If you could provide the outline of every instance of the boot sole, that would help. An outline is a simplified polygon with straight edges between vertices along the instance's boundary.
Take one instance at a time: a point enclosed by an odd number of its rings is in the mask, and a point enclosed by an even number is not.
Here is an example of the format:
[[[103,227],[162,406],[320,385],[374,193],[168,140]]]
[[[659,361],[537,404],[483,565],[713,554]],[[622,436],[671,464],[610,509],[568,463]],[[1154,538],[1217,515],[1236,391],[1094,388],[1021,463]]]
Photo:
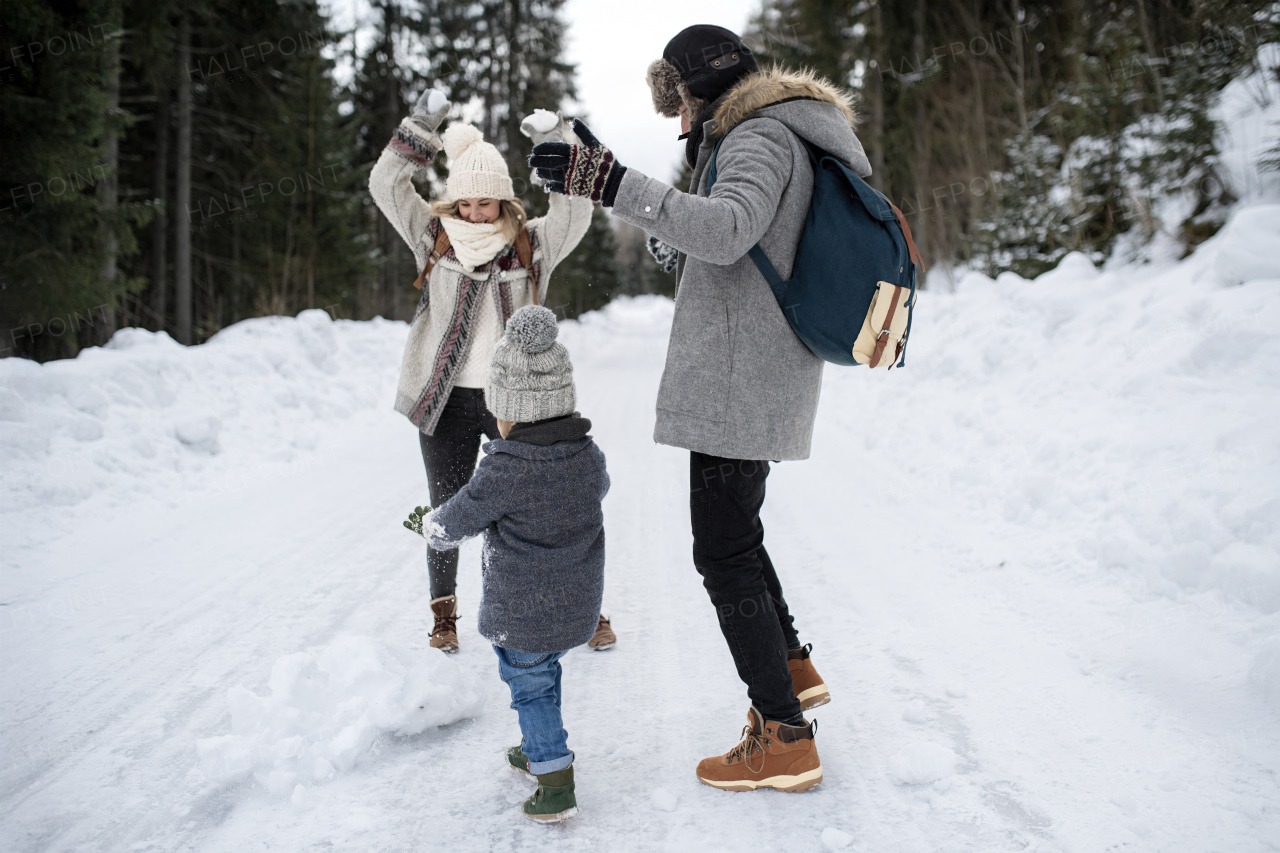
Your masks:
[[[437,649],[447,654],[455,654],[458,650],[458,645],[454,644],[448,645],[439,645],[431,644],[431,648]]]
[[[804,691],[797,696],[797,700],[801,703],[801,708],[802,712],[824,705],[830,702],[830,695],[827,686],[823,683]]]
[[[718,789],[739,792],[755,790],[762,788],[771,788],[790,793],[797,793],[809,790],[824,781],[821,766],[813,770],[797,775],[778,775],[757,781],[747,780],[719,781],[709,780],[699,776],[699,780],[705,784]]]
[[[607,650],[613,648],[616,643],[616,641],[608,643],[589,647],[595,651],[602,651]]]
[[[575,806],[562,812],[549,815],[533,815],[522,812],[524,816],[536,822],[543,823],[555,823],[570,819],[579,813],[579,809]]]
[[[536,780],[537,777],[533,774],[526,770],[509,763],[508,766],[515,772],[529,779]]]

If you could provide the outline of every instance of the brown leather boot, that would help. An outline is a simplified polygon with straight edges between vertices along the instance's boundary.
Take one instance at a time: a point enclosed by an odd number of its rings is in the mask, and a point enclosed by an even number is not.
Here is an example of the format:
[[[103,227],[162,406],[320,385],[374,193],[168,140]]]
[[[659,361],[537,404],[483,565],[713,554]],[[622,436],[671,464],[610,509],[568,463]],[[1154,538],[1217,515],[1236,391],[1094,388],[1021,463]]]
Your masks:
[[[801,704],[801,710],[805,711],[827,704],[830,700],[830,695],[827,687],[814,667],[809,655],[813,644],[808,644],[800,649],[789,650],[787,663],[793,682],[794,694]]]
[[[592,638],[588,641],[588,645],[592,650],[601,651],[611,648],[616,644],[616,636],[610,625],[610,620],[603,615],[600,615],[596,630]]]
[[[441,650],[447,653],[455,653],[458,649],[458,638],[456,630],[457,606],[456,594],[432,600],[430,606],[435,618],[434,626],[430,638],[430,646]]]
[[[697,768],[697,777],[705,784],[730,791],[745,791],[768,787],[788,792],[801,792],[816,786],[824,777],[814,741],[815,724],[811,722],[804,726],[791,726],[772,721],[765,721],[755,708],[751,706],[741,742],[726,754],[701,760]]]

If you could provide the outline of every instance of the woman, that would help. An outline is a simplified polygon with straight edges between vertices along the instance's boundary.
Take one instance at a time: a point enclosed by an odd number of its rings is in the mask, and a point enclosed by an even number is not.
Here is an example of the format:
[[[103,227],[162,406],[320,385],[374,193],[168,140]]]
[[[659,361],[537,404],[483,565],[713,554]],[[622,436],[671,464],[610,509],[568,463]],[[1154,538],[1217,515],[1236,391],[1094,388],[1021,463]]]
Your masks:
[[[451,105],[443,94],[433,89],[422,95],[409,118],[403,119],[370,175],[370,191],[379,208],[410,247],[423,274],[415,285],[424,290],[410,327],[399,378],[395,407],[417,426],[433,506],[441,506],[469,481],[474,469],[482,434],[492,440],[499,437],[496,421],[486,407],[483,392],[492,355],[510,315],[519,308],[541,300],[554,268],[577,246],[591,222],[592,202],[552,194],[547,216],[529,221],[514,191],[505,160],[474,126],[453,123],[441,137],[436,132]],[[429,645],[447,652],[457,651],[457,551],[427,550],[434,624]],[[449,159],[446,198],[430,204],[419,195],[411,179],[443,146]],[[522,123],[521,130],[534,141],[574,141],[566,120],[541,110]],[[602,615],[591,647],[601,649],[613,644],[608,622]]]

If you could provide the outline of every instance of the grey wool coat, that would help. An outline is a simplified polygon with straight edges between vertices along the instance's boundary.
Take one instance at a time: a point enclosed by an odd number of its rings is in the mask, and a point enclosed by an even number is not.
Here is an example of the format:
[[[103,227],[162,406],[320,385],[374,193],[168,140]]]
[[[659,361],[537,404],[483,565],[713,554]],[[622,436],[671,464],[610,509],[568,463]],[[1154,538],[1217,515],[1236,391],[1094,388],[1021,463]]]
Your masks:
[[[575,415],[514,427],[507,439],[485,443],[483,456],[471,479],[454,497],[428,515],[422,528],[431,547],[441,551],[456,548],[465,540],[483,533],[482,570],[483,580],[478,631],[495,646],[530,653],[561,652],[587,642],[595,631],[602,601],[605,543],[601,503],[610,486],[604,456],[589,435],[590,421]]]
[[[813,173],[800,136],[840,159],[861,176],[870,176],[870,164],[853,129],[853,113],[849,96],[810,74],[768,69],[748,75],[723,96],[706,124],[688,194],[629,168],[621,181],[612,212],[681,251],[674,319],[657,404],[655,441],[712,455],[751,460],[800,460],[808,457],[820,390],[822,363],[794,334],[767,284],[747,253],[758,241],[784,280],[790,277],[812,194]],[[707,169],[714,146],[722,139],[713,191],[707,192]]]

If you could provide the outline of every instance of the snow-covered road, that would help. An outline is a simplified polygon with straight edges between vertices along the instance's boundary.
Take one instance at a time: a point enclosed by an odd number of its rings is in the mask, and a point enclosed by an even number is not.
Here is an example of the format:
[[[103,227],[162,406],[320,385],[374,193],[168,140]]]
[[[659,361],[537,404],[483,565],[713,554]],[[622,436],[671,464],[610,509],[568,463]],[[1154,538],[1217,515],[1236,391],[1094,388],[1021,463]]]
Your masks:
[[[1264,571],[1249,582],[1261,597],[1242,601],[1229,570],[1213,581],[1166,577],[1149,561],[1180,555],[1179,527],[1210,530],[1208,566],[1246,546],[1269,558],[1275,509],[1274,438],[1235,436],[1276,413],[1259,391],[1277,360],[1275,325],[1236,330],[1256,356],[1257,383],[1211,387],[1216,406],[1193,427],[1222,420],[1209,479],[1240,500],[1170,517],[1163,490],[1179,490],[1197,508],[1204,483],[1176,466],[1108,472],[1139,443],[1157,453],[1195,447],[1182,432],[1145,433],[1201,392],[1156,405],[1131,387],[1147,356],[1168,362],[1158,344],[1129,336],[1128,375],[1071,384],[1046,360],[1016,367],[984,337],[967,362],[960,352],[976,315],[1000,323],[995,306],[1036,298],[1048,305],[1008,336],[1038,336],[1044,352],[1076,349],[1072,334],[1100,334],[1090,318],[1092,277],[1072,278],[1071,303],[1049,284],[970,282],[920,330],[912,368],[887,378],[829,369],[811,461],[774,466],[765,512],[766,542],[834,701],[814,712],[826,781],[805,795],[724,793],[696,783],[695,761],[736,743],[747,705],[689,554],[686,454],[650,441],[670,305],[657,299],[618,304],[561,333],[574,358],[580,405],[609,461],[607,607],[621,639],[610,653],[570,652],[565,661],[566,726],[575,752],[581,817],[561,826],[532,826],[516,813],[529,783],[504,768],[503,749],[520,738],[490,648],[475,632],[479,547],[462,551],[459,677],[484,689],[480,714],[412,736],[379,735],[348,771],[274,795],[255,782],[213,783],[201,770],[195,743],[232,732],[227,690],[239,684],[262,696],[278,659],[361,637],[427,656],[428,598],[421,546],[399,523],[426,492],[414,430],[385,406],[403,326],[341,331],[379,339],[372,403],[312,421],[302,450],[250,456],[252,425],[270,420],[263,397],[227,414],[218,453],[155,474],[80,478],[76,497],[3,515],[1,849],[14,851],[481,850],[820,850],[844,842],[857,851],[1262,851],[1280,849],[1280,719],[1266,707],[1268,637],[1279,630]],[[1158,317],[1211,337],[1221,317],[1273,317],[1277,300],[1247,289],[1178,295]],[[10,493],[37,494],[50,470],[34,462],[6,478]],[[108,447],[121,426],[102,413]],[[1215,523],[1244,533],[1218,542]],[[263,442],[296,429],[282,420]],[[1090,409],[1074,393],[1104,396]]]

